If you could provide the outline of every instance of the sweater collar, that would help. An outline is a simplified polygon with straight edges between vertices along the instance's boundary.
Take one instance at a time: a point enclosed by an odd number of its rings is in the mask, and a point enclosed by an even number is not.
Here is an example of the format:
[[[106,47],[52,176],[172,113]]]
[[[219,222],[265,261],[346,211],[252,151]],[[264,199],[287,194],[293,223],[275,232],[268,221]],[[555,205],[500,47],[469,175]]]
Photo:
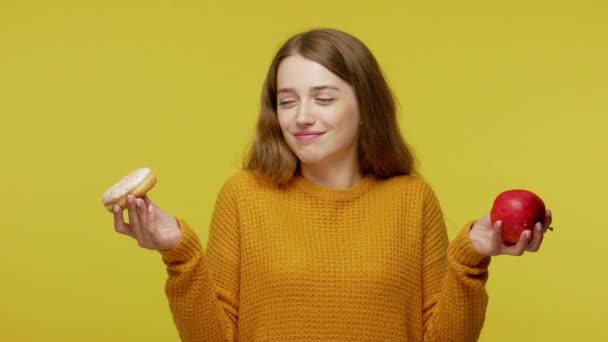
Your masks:
[[[337,189],[321,186],[314,183],[299,175],[294,176],[291,181],[294,187],[299,190],[303,191],[314,196],[328,200],[341,201],[349,200],[357,197],[368,191],[376,181],[375,177],[371,174],[367,174],[355,185],[346,189]]]

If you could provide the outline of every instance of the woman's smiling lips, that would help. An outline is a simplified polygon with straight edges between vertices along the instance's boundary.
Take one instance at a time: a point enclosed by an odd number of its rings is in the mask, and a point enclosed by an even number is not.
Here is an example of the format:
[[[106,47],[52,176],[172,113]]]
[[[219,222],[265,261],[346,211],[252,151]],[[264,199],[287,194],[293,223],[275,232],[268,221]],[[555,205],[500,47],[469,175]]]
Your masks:
[[[306,142],[314,140],[323,134],[325,133],[323,132],[316,131],[302,130],[304,131],[299,131],[294,134],[294,135],[298,141]]]

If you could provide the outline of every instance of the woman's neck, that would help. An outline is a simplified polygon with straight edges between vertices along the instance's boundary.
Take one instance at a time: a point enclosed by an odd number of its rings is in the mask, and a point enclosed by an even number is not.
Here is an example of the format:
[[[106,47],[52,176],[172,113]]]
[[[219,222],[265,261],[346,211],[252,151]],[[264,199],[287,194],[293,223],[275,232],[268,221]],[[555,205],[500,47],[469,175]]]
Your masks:
[[[339,161],[329,164],[301,164],[300,167],[302,176],[309,181],[320,186],[336,189],[345,189],[353,187],[361,181],[362,175],[359,166],[358,160],[355,157],[355,162],[349,161]]]

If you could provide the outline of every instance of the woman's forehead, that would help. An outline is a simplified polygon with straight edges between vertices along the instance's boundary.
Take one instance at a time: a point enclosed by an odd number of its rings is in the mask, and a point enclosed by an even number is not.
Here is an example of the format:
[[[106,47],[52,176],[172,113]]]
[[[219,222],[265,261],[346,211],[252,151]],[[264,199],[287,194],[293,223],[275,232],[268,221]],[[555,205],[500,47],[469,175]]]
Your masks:
[[[343,88],[346,84],[343,80],[322,65],[316,62],[297,55],[285,58],[279,66],[277,74],[277,88],[280,90],[315,90],[328,89],[339,90]]]

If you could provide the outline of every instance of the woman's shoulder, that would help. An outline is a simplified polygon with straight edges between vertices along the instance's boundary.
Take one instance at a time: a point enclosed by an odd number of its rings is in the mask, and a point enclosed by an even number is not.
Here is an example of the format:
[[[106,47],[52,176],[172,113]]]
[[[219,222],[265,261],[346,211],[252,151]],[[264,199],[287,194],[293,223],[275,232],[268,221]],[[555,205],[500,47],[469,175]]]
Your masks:
[[[380,182],[381,192],[380,196],[389,197],[393,198],[402,203],[413,203],[412,202],[423,204],[428,203],[436,198],[435,192],[431,183],[424,176],[417,174],[419,175],[399,175],[388,178]]]
[[[383,180],[379,182],[388,188],[403,190],[404,189],[417,190],[427,191],[431,189],[430,185],[426,178],[419,174],[414,175],[397,175]]]
[[[249,170],[238,170],[229,175],[225,180],[221,188],[228,188],[233,189],[238,192],[251,191],[257,189],[268,188],[272,188],[273,186],[272,182],[257,174],[253,171]]]

